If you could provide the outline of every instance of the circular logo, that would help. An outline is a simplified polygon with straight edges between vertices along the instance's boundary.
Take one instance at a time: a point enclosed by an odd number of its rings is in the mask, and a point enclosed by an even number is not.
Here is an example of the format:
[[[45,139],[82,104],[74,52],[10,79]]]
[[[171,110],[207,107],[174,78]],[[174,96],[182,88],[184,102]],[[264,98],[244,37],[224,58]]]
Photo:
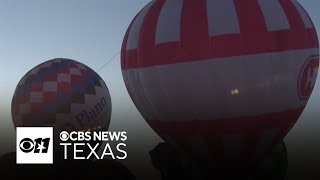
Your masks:
[[[21,140],[19,146],[21,150],[22,151],[26,153],[27,153],[32,151],[34,146],[34,141],[29,138],[25,138]]]
[[[310,56],[304,64],[300,72],[299,77],[298,86],[299,98],[302,100],[308,99],[310,96],[313,90],[314,86],[316,82],[318,69],[319,65],[319,55],[313,55],[315,56]]]
[[[60,137],[61,141],[67,141],[69,139],[69,135],[68,132],[64,131],[63,130],[60,134]]]

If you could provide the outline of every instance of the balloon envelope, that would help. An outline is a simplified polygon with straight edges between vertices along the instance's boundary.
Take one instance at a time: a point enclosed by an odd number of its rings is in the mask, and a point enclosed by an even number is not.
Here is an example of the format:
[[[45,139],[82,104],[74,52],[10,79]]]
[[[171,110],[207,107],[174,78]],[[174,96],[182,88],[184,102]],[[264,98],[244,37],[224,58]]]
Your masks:
[[[57,134],[64,130],[69,131],[82,131],[104,129],[108,129],[111,115],[111,98],[107,87],[105,83],[98,74],[87,66],[74,60],[58,58],[50,60],[36,66],[23,76],[16,88],[12,101],[12,118],[15,126],[53,126]]]
[[[222,1],[210,0],[166,0],[154,0],[148,4],[138,13],[129,26],[122,43],[121,66],[124,80],[128,91],[137,108],[148,123],[163,139],[175,145],[192,154],[194,158],[211,167],[230,169],[246,167],[270,152],[274,145],[281,141],[299,118],[312,92],[316,80],[319,63],[319,45],[315,28],[309,16],[300,4],[295,0],[226,0]]]

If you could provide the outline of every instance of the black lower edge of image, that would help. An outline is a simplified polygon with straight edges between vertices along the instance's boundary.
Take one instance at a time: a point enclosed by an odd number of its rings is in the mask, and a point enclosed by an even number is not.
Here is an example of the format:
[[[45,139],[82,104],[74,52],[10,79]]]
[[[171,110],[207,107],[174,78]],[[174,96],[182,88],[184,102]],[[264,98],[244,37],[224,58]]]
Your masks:
[[[233,170],[228,172],[219,171],[215,172],[201,168],[201,164],[192,163],[190,159],[165,142],[161,142],[149,152],[150,159],[153,166],[159,173],[162,180],[175,180],[179,179],[186,180],[204,179],[202,180],[217,179],[263,180],[285,180],[288,165],[287,150],[284,142],[279,143],[269,155],[261,163],[257,164],[249,171],[242,171],[250,173],[243,174],[240,169],[240,171]],[[98,160],[55,160],[53,165],[42,165],[16,164],[16,152],[10,152],[0,157],[0,169],[3,171],[2,176],[8,179],[28,178],[35,179],[64,179],[68,178],[75,179],[98,179],[121,180],[130,180],[139,179],[128,168],[118,161],[108,159]]]

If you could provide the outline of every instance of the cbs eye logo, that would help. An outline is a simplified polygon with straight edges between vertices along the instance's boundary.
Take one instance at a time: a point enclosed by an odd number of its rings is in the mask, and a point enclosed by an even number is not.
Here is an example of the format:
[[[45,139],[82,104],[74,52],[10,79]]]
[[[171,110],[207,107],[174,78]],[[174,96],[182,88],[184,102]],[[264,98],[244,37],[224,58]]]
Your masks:
[[[25,138],[20,141],[20,145],[19,146],[21,151],[25,153],[29,153],[33,151],[35,153],[47,153],[49,148],[49,146],[50,138],[38,138],[34,140],[33,140],[29,138]]]
[[[53,164],[53,128],[51,127],[17,127],[16,130],[16,143],[16,156],[17,164]]]

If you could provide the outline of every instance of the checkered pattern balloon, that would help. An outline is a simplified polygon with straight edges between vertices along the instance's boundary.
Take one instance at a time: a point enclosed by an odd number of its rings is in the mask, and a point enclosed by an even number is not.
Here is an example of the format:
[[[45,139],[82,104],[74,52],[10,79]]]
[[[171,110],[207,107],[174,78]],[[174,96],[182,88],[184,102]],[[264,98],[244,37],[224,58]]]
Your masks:
[[[85,130],[102,128],[108,129],[111,113],[111,100],[108,89],[105,83],[97,73],[85,65],[73,60],[59,58],[47,61],[35,67],[26,74],[20,81],[16,88],[12,101],[12,118],[15,126],[52,126],[60,130]]]

